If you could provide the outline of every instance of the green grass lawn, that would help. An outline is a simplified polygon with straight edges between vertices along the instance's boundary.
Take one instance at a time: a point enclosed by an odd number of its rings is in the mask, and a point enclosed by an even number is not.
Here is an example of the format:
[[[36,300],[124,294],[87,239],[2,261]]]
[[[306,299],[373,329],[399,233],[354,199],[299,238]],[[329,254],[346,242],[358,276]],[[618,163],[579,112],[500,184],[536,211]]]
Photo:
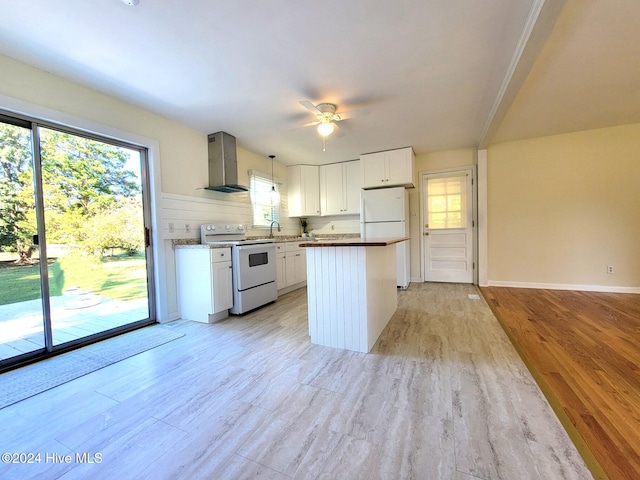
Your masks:
[[[144,253],[133,256],[123,256],[106,257],[102,260],[73,254],[58,259],[49,263],[49,274],[50,296],[60,296],[66,288],[77,287],[86,291],[91,291],[95,294],[105,298],[121,300],[130,300],[143,298],[147,297],[147,282]],[[36,299],[41,297],[38,265],[20,266],[5,263],[0,270],[0,305]]]

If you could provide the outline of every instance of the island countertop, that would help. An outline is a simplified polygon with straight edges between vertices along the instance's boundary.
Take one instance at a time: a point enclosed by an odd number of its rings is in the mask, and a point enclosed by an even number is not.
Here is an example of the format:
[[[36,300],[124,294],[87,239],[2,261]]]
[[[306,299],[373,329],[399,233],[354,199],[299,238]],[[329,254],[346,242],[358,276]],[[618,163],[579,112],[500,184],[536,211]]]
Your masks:
[[[376,239],[348,238],[350,239],[320,240],[309,242],[301,242],[298,247],[375,247],[386,246],[410,240],[410,237],[402,237],[398,238]]]

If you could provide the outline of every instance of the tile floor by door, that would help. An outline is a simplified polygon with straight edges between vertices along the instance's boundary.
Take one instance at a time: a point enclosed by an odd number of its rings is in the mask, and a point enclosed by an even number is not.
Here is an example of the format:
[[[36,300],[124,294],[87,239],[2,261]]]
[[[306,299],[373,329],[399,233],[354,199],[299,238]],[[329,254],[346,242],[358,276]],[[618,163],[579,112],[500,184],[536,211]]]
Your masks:
[[[478,290],[470,285],[416,284],[400,293],[398,310],[370,355],[311,345],[306,320],[306,291],[302,289],[283,296],[276,303],[249,314],[211,325],[180,321],[170,324],[186,336],[0,410],[0,452],[26,455],[2,458],[33,463],[0,463],[0,479],[56,478],[181,479],[459,479],[575,479],[592,478],[580,457],[484,300],[468,298]]]

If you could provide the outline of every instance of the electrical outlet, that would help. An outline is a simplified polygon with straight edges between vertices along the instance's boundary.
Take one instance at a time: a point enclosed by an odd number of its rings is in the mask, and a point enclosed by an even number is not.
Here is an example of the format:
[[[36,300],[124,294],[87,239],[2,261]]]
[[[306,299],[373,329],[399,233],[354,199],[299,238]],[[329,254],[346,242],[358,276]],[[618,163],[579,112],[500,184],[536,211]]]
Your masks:
[[[335,230],[335,225],[332,224],[331,226],[331,230]]]
[[[186,223],[185,226],[185,233],[190,233],[191,230],[190,225],[191,224]]]
[[[168,225],[169,233],[173,234],[174,232],[174,225],[173,223],[169,223]]]
[[[614,266],[612,265],[608,265],[607,268],[607,274],[613,274],[614,272]]]

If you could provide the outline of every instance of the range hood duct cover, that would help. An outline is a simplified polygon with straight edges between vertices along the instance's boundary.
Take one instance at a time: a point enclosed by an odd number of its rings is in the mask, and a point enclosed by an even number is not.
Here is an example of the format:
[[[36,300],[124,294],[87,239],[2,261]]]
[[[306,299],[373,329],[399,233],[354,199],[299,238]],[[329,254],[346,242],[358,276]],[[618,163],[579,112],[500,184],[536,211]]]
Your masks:
[[[219,132],[208,135],[208,153],[209,183],[208,190],[223,192],[227,193],[244,192],[248,191],[248,187],[238,184],[238,171],[236,145],[236,141],[235,137],[225,132]]]

